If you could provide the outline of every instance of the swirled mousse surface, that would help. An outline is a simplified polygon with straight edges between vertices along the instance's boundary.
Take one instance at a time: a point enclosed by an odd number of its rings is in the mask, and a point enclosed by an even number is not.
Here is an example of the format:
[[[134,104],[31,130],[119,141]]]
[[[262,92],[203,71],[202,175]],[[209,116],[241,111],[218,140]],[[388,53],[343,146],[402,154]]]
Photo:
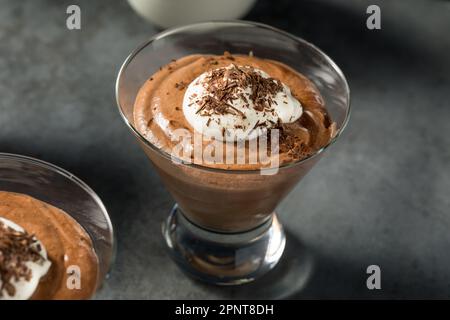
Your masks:
[[[3,227],[6,222],[17,231],[22,229],[27,233],[14,235],[23,243],[23,239],[40,244],[37,248],[42,251],[44,247],[46,252],[43,256],[50,266],[39,280],[36,288],[30,298],[38,300],[45,299],[89,299],[95,292],[98,280],[98,260],[93,248],[92,242],[88,234],[75,220],[62,210],[27,195],[0,191],[0,215]],[[33,277],[32,271],[27,277],[23,277],[20,288],[16,283],[12,283],[8,286],[3,286],[5,290],[2,295],[20,296],[20,292]],[[11,252],[25,252],[12,243],[2,243],[3,256],[12,256]],[[6,265],[1,265],[2,279],[8,279],[7,271],[17,274],[18,270],[7,270]],[[22,270],[20,274],[26,274],[28,270]],[[38,258],[33,258],[34,262],[39,262]],[[79,287],[76,279],[79,274]],[[31,241],[30,234],[35,240]],[[8,231],[14,231],[10,227]]]
[[[206,163],[203,158],[194,158],[194,151],[190,155],[192,162],[206,166],[232,170],[236,169],[245,170],[257,169],[266,166],[258,157],[256,162],[251,162],[252,156],[251,140],[263,134],[269,136],[272,129],[279,129],[279,165],[304,159],[329,143],[336,131],[336,125],[330,119],[319,91],[311,81],[285,64],[271,60],[258,58],[251,55],[232,55],[227,52],[223,55],[190,55],[174,61],[163,67],[144,83],[135,99],[134,116],[135,127],[147,140],[170,154],[180,142],[178,131],[182,128],[193,135],[200,132],[205,138],[205,133],[213,129],[221,131],[224,138],[213,134],[215,141],[223,144],[223,161],[210,162]],[[231,153],[235,160],[239,149],[245,149],[245,162],[224,160]],[[195,139],[182,141],[185,149],[197,147]],[[212,142],[209,138],[201,142],[204,148]],[[227,141],[226,136],[231,136],[234,142]]]

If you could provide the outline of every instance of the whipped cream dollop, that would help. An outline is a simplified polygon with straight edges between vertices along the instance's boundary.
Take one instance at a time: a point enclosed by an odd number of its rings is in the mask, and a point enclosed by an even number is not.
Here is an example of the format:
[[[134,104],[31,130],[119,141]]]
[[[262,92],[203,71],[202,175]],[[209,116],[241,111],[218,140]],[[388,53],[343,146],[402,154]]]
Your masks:
[[[32,296],[39,284],[40,279],[46,275],[51,265],[45,248],[41,242],[27,233],[23,228],[11,221],[0,217],[0,235],[2,236],[0,240],[0,261],[2,265],[0,269],[0,300],[27,300]]]
[[[274,128],[281,123],[291,123],[299,119],[303,111],[301,104],[292,94],[290,89],[280,81],[271,77],[262,70],[248,66],[237,66],[231,63],[230,65],[205,72],[192,81],[187,87],[183,101],[183,112],[187,120],[194,130],[207,137],[213,137],[220,140],[251,140],[263,134],[269,129]]]

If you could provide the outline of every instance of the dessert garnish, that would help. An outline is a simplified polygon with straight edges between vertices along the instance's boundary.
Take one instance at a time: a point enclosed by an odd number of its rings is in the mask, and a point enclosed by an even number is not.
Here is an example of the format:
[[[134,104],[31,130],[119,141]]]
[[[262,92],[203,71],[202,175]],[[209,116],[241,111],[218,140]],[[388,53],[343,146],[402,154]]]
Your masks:
[[[240,67],[233,64],[226,68],[221,68],[213,70],[206,78],[207,84],[205,88],[209,95],[203,97],[200,102],[201,108],[196,112],[201,112],[202,115],[214,113],[215,112],[219,114],[240,112],[230,104],[237,99],[242,99],[246,108],[250,108],[250,103],[242,91],[242,88],[250,87],[251,91],[250,98],[254,109],[258,111],[270,110],[273,103],[277,104],[273,99],[274,95],[283,90],[281,82],[277,79],[263,77],[261,73],[256,71],[254,68],[248,66]]]
[[[33,235],[28,234],[24,229],[10,221],[0,217],[0,299],[28,299],[34,292],[39,282],[40,278],[46,274],[50,266],[45,249],[40,241]]]
[[[189,84],[185,93],[183,103],[183,111],[187,120],[195,130],[207,136],[213,136],[222,140],[249,140],[257,137],[268,129],[276,127],[280,123],[290,123],[295,121],[302,115],[302,107],[299,101],[292,96],[290,89],[279,80],[271,77],[263,71],[250,66],[239,66],[232,63],[228,66],[211,70],[202,74]]]
[[[279,159],[280,163],[284,164],[306,158],[329,143],[336,133],[336,124],[331,120],[319,91],[312,81],[282,62],[259,58],[250,53],[246,55],[234,55],[226,52],[222,55],[206,55],[196,54],[183,57],[171,62],[151,76],[158,81],[147,81],[138,92],[133,112],[133,119],[138,130],[149,142],[177,157],[192,158],[195,163],[211,167],[234,170],[251,170],[265,167],[262,155],[266,150],[271,159]],[[273,147],[279,157],[271,157]],[[239,153],[245,164],[237,161]],[[221,158],[228,159],[225,163],[219,163]]]

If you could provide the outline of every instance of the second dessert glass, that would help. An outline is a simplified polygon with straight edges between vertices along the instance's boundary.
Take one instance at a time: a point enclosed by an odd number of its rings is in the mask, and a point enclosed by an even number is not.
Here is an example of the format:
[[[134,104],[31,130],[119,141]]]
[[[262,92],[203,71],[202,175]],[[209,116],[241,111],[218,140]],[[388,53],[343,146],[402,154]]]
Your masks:
[[[50,204],[62,210],[76,220],[90,236],[99,263],[97,289],[100,288],[110,269],[114,254],[114,243],[113,228],[109,216],[103,203],[94,191],[82,181],[70,173],[52,164],[36,159],[19,155],[4,153],[0,153],[0,191],[5,191],[25,194]]]
[[[225,285],[246,283],[259,277],[274,267],[282,255],[285,244],[285,234],[275,212],[277,205],[320,158],[324,150],[338,138],[347,123],[349,115],[349,88],[343,73],[332,60],[312,44],[290,34],[263,24],[239,21],[197,23],[168,30],[155,36],[132,52],[122,65],[116,83],[116,98],[122,117],[154,165],[165,185],[177,203],[163,225],[163,234],[171,255],[184,271],[198,279],[212,283]],[[171,155],[160,149],[144,138],[134,125],[133,116],[134,101],[142,84],[162,66],[176,59],[192,54],[223,54],[224,51],[246,55],[253,51],[254,56],[280,61],[308,77],[319,89],[332,119],[337,125],[337,133],[330,143],[306,159],[281,166],[275,175],[263,175],[260,170],[237,171],[207,168],[203,166],[172,161]]]

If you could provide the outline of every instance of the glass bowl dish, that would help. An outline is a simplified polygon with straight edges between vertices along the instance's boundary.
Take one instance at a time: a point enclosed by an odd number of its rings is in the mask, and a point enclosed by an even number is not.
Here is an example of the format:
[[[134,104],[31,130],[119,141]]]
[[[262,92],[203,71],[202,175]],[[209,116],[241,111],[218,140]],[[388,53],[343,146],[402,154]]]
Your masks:
[[[101,200],[91,188],[72,174],[52,164],[33,158],[14,154],[0,153],[0,191],[4,191],[25,194],[50,204],[64,211],[77,221],[90,236],[99,262],[97,290],[100,288],[110,269],[114,254],[113,228],[107,211]]]
[[[169,251],[176,262],[190,275],[207,282],[224,285],[245,283],[254,280],[273,268],[281,257],[285,244],[285,235],[281,224],[275,213],[275,209],[282,200],[323,155],[323,151],[336,141],[346,126],[350,112],[350,91],[346,80],[341,70],[326,54],[308,42],[288,33],[263,24],[243,21],[219,21],[192,24],[167,30],[153,37],[141,45],[128,56],[118,74],[116,85],[116,98],[121,116],[157,170],[163,182],[177,203],[163,225],[163,234]],[[176,59],[193,54],[222,54],[226,51],[235,54],[248,55],[251,51],[256,57],[271,59],[284,63],[309,78],[320,91],[328,111],[337,128],[336,134],[328,144],[307,158],[280,166],[276,174],[262,174],[261,170],[231,170],[217,169],[173,160],[173,156],[160,149],[145,138],[135,126],[133,116],[135,99],[141,86],[161,67]]]

